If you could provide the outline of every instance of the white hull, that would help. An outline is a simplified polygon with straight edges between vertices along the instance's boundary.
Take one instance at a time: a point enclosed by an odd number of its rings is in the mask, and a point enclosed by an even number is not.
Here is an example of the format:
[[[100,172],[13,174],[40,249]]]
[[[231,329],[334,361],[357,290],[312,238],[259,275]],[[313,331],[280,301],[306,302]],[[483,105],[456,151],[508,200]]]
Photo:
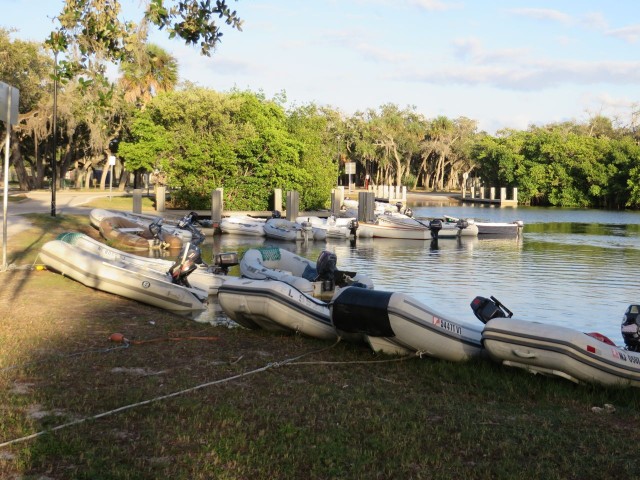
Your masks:
[[[360,223],[357,233],[357,237],[370,238],[384,238],[401,239],[424,240],[431,238],[431,233],[429,229],[425,228],[407,227],[399,225],[381,224]]]
[[[630,351],[601,341],[590,335],[569,328],[509,318],[495,318],[488,321],[483,332],[483,343],[492,359],[506,365],[522,368],[534,373],[558,376],[576,382],[594,383],[606,386],[629,386],[640,387],[640,353]]]
[[[476,222],[475,224],[478,228],[478,234],[481,235],[506,236],[517,236],[521,234],[523,227],[522,222],[503,223],[499,222],[483,223],[485,222]]]
[[[326,240],[326,233],[324,230],[312,227],[308,228],[304,228],[301,224],[284,219],[278,218],[273,218],[266,221],[264,227],[264,231],[267,237],[279,240],[290,241],[301,241],[322,240]]]
[[[255,329],[260,328],[270,331],[281,333],[298,333],[320,339],[336,339],[337,335],[330,319],[330,311],[327,303],[320,301],[300,291],[293,286],[277,280],[260,280],[241,278],[235,278],[227,281],[219,290],[218,300],[226,315],[239,324],[247,328]]]
[[[82,250],[98,256],[108,262],[115,261],[132,268],[163,275],[167,281],[171,281],[168,272],[174,262],[167,259],[143,257],[119,250],[102,243],[86,235],[74,232],[61,235],[57,238],[71,244]],[[206,266],[200,266],[188,276],[189,283],[194,287],[204,291],[209,295],[213,295],[217,294],[218,288],[225,280],[227,276],[211,273]]]
[[[264,229],[265,221],[260,219],[256,219],[248,217],[236,217],[232,216],[223,218],[220,223],[220,228],[223,233],[241,235],[264,237],[265,233]]]
[[[391,354],[404,354],[408,352],[414,352],[449,361],[465,361],[481,356],[483,349],[481,344],[482,328],[439,313],[415,299],[401,293],[366,290],[351,287],[341,290],[332,300],[332,320],[339,331],[364,334],[373,350]],[[355,316],[351,312],[359,312]]]
[[[403,229],[402,237],[396,237],[386,236],[386,238],[428,239],[426,238],[433,238],[429,226],[429,222],[421,220],[402,214],[393,212],[377,216],[376,224],[382,226]],[[478,235],[478,226],[471,224],[464,228],[458,228],[455,223],[442,222],[442,227],[438,232],[438,238],[457,238],[462,236],[467,237],[473,237]],[[417,234],[405,233],[409,229],[417,230]],[[374,237],[376,236],[374,231]]]
[[[45,243],[40,252],[40,258],[45,265],[87,286],[161,308],[179,314],[192,314],[207,309],[205,304],[195,290],[176,285],[164,279],[161,275],[144,273],[128,269],[115,263],[107,262],[102,258],[59,240],[55,240]]]
[[[447,225],[443,223],[443,227],[438,234],[438,238],[447,238],[470,237],[477,237],[479,233],[478,226],[474,224],[470,224],[465,228],[460,229],[454,225]]]
[[[327,239],[348,239],[353,236],[350,227],[351,222],[355,218],[339,218],[331,217],[324,219],[317,217],[306,217],[299,217],[295,220],[298,224],[306,221],[311,223],[314,228],[324,230]]]
[[[240,262],[240,270],[242,275],[248,278],[261,280],[268,279],[281,281],[290,284],[305,294],[318,296],[322,294],[322,282],[316,281],[318,274],[315,262],[295,254],[287,250],[276,247],[264,247],[266,248],[250,249],[245,252]],[[348,277],[347,281],[360,283],[369,288],[373,288],[373,283],[367,276],[356,274]]]
[[[500,236],[517,236],[521,234],[524,224],[522,221],[506,222],[477,222],[472,219],[467,219],[470,228],[474,225],[477,229],[477,235]],[[445,215],[444,217],[443,226],[446,225],[450,227],[455,225],[458,221],[458,218]]]

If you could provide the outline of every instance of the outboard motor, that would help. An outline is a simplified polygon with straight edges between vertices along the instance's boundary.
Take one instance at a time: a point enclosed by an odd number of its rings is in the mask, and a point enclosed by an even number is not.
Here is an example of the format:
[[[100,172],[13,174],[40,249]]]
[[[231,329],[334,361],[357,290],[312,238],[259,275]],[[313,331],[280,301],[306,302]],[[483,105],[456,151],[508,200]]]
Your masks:
[[[511,311],[498,300],[492,296],[488,299],[484,297],[476,296],[470,305],[475,315],[481,322],[485,324],[490,320],[494,318],[511,318],[513,314]]]
[[[440,219],[434,219],[429,222],[429,229],[431,233],[432,238],[437,239],[439,234],[439,232],[442,228],[442,220]]]
[[[322,281],[322,287],[323,291],[328,291],[333,290],[335,283],[335,278],[337,271],[337,256],[333,253],[326,250],[323,250],[318,257],[316,264],[317,276],[317,281]]]
[[[188,229],[189,226],[194,226],[195,224],[198,220],[198,215],[197,213],[192,211],[193,212],[191,212],[187,214],[178,222],[177,227],[181,229]]]
[[[402,208],[403,204],[402,202],[397,202],[395,205],[397,209],[398,213],[400,213]]]
[[[636,352],[640,352],[640,305],[630,305],[627,309],[624,315],[621,326],[621,332],[627,349]]]
[[[183,248],[179,256],[170,268],[168,273],[171,275],[172,283],[190,288],[191,286],[188,281],[187,278],[192,272],[198,268],[198,264],[203,263],[201,256],[201,249],[195,244],[191,243],[187,243]]]
[[[350,235],[353,235],[355,238],[356,236],[357,230],[359,227],[359,221],[354,219],[349,222],[349,226],[348,226],[350,231]]]
[[[468,227],[469,226],[469,222],[468,221],[463,219],[459,219],[456,223],[456,227],[459,229],[464,229]]]
[[[275,211],[272,211],[272,218],[277,219],[281,218],[281,212],[277,210],[273,210]]]
[[[313,227],[311,222],[309,221],[302,221],[301,224],[303,240],[306,241],[313,238]]]
[[[160,217],[153,222],[149,224],[149,230],[152,236],[153,247],[158,247],[165,249],[169,249],[169,244],[165,242],[160,237],[162,230],[162,225],[163,219]]]
[[[193,211],[186,215],[178,222],[177,227],[184,230],[191,232],[192,236],[191,243],[197,245],[201,244],[205,239],[205,235],[194,225],[198,220],[198,214]]]
[[[162,227],[162,218],[159,218],[149,224],[149,230],[152,235],[154,239],[159,239],[159,235],[161,231]]]
[[[213,266],[210,267],[210,271],[215,274],[220,274],[227,275],[229,270],[231,267],[239,264],[237,252],[225,252],[216,254],[214,258]]]

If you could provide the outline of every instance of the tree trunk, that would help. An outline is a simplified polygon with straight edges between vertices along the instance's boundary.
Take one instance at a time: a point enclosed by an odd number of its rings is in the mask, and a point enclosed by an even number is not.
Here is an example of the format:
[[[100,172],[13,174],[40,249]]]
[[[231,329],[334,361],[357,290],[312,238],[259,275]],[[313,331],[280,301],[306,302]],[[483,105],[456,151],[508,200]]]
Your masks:
[[[107,177],[110,168],[107,164],[102,170],[100,181],[100,190],[105,190],[106,188],[106,181]]]
[[[32,189],[32,183],[24,165],[24,161],[22,157],[16,132],[13,129],[10,134],[11,138],[10,164],[13,164],[21,190],[28,191]]]
[[[59,178],[61,189],[65,183],[66,174],[69,169],[69,166],[71,162],[72,156],[72,152],[71,145],[67,144],[65,148],[64,154],[59,165],[60,174]]]
[[[129,180],[129,175],[126,169],[123,168],[120,175],[118,188],[120,192],[123,192],[128,184]]]
[[[79,167],[77,162],[75,162],[74,173],[75,178],[75,182],[74,183],[76,188],[78,189],[82,188],[83,172],[81,168]]]
[[[87,190],[91,188],[92,178],[92,173],[93,169],[91,165],[89,165],[87,169],[85,171],[86,176],[85,179],[85,189],[87,189]]]

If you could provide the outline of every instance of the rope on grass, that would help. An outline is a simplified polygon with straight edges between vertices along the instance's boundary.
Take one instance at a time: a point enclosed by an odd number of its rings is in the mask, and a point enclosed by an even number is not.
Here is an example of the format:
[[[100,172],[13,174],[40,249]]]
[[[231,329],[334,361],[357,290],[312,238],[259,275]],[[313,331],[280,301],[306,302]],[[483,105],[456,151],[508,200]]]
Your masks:
[[[211,386],[220,384],[265,371],[272,368],[288,364],[306,356],[328,350],[338,344],[340,339],[331,346],[305,353],[298,356],[283,360],[279,362],[273,362],[251,371],[246,372],[222,379],[209,382],[186,389],[139,402],[127,405],[91,416],[86,417],[26,436],[0,443],[0,448],[23,442],[66,428],[84,423],[90,420],[94,420],[125,411],[137,407],[151,404],[160,401],[172,398]]]
[[[399,362],[418,357],[416,354],[410,354],[399,358],[395,358],[380,360],[351,361],[324,361],[302,362],[292,362],[286,364],[288,365],[338,365],[361,364],[386,363]]]

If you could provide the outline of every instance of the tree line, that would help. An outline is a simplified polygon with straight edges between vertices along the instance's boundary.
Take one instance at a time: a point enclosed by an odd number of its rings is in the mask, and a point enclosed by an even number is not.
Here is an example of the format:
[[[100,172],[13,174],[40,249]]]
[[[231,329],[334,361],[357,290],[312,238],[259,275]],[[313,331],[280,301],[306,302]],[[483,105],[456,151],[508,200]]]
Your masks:
[[[45,188],[50,177],[55,144],[56,174],[61,180],[71,172],[75,188],[90,187],[99,171],[99,188],[105,188],[109,156],[117,157],[118,188],[125,189],[130,178],[149,173],[156,184],[168,185],[175,207],[208,208],[212,189],[223,187],[227,208],[243,210],[267,210],[274,188],[300,191],[302,209],[327,208],[331,189],[339,182],[346,162],[356,162],[358,184],[368,175],[374,184],[395,184],[428,191],[451,191],[461,189],[464,177],[475,186],[518,187],[520,204],[572,207],[636,208],[640,206],[640,139],[635,127],[615,124],[611,119],[596,114],[586,123],[569,122],[530,127],[526,130],[505,129],[493,135],[478,130],[476,121],[468,118],[425,117],[414,108],[388,104],[347,115],[332,107],[310,104],[288,107],[284,91],[270,99],[260,92],[234,90],[223,93],[178,80],[178,61],[163,49],[146,41],[146,28],[154,18],[169,25],[180,9],[170,18],[165,1],[155,0],[147,6],[152,10],[139,25],[119,22],[106,7],[99,16],[95,3],[118,4],[114,0],[81,1],[84,9],[70,20],[61,13],[61,26],[42,44],[13,39],[11,30],[0,28],[0,80],[20,89],[19,124],[11,130],[11,163],[22,190]],[[53,138],[53,84],[57,86],[57,142]],[[110,81],[105,73],[108,62],[118,63],[119,79]],[[116,37],[106,38],[96,26],[116,24],[120,29],[106,29]],[[220,31],[207,24],[211,45],[219,40]],[[221,2],[223,9],[238,29],[242,22]],[[75,0],[66,0],[64,8],[80,8]],[[78,28],[84,22],[100,31],[94,32]],[[95,44],[95,37],[107,44]]]

